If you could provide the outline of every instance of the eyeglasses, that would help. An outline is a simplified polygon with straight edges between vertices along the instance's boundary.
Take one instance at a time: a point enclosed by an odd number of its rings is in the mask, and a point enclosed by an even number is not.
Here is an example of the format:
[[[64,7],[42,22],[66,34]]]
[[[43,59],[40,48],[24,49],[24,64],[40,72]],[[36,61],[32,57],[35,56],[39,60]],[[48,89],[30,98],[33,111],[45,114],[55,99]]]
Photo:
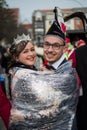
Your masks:
[[[64,46],[66,44],[62,44],[56,43],[50,44],[49,42],[45,42],[44,41],[43,46],[45,49],[49,49],[51,45],[54,50],[57,50],[61,47],[59,46]]]

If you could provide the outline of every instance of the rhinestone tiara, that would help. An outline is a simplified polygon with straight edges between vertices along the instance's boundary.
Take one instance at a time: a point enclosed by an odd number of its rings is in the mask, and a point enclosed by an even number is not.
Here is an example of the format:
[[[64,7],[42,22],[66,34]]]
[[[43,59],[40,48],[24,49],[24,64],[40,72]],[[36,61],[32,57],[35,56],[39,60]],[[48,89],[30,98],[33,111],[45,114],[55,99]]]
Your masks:
[[[17,38],[14,38],[14,39],[13,43],[17,44],[21,42],[22,41],[28,41],[26,40],[31,41],[31,39],[29,34],[27,35],[23,34],[21,35],[17,35]]]

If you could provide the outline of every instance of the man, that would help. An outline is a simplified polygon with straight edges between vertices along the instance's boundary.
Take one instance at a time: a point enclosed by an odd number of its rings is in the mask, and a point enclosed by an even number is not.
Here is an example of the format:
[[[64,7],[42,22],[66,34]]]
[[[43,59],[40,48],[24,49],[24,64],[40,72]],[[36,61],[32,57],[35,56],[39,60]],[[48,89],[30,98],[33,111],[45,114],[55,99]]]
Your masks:
[[[54,21],[52,25],[45,36],[44,41],[43,47],[44,49],[44,54],[45,58],[48,62],[48,63],[54,67],[56,70],[58,66],[59,66],[64,62],[66,62],[66,60],[65,56],[63,52],[64,52],[65,42],[65,35],[61,29],[60,25],[59,25],[58,21]]]
[[[62,29],[61,30],[61,25],[59,24],[57,19],[55,17],[55,20],[50,28],[46,34],[44,38],[43,48],[44,50],[44,56],[47,62],[47,65],[46,63],[45,67],[42,68],[42,70],[47,70],[45,69],[52,70],[57,70],[59,67],[69,61],[66,60],[66,57],[64,53],[65,45],[65,35]],[[75,123],[77,122],[74,122],[72,129],[73,130],[77,130],[76,124]]]

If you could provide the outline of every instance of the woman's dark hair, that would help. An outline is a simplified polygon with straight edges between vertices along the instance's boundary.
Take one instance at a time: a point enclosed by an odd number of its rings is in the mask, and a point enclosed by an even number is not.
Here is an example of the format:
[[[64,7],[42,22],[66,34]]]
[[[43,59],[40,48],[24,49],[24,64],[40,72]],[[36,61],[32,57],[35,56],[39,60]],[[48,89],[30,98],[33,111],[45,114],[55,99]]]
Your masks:
[[[18,44],[14,44],[16,43],[12,44],[12,45],[9,50],[11,55],[14,56],[19,56],[19,55],[24,49],[29,41],[22,41]]]

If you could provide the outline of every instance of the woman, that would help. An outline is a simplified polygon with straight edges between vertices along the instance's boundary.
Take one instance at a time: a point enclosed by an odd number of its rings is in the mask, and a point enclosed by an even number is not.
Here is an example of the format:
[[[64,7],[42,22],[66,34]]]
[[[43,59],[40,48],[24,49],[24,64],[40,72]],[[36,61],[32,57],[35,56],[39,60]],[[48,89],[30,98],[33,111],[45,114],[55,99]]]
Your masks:
[[[17,128],[19,127],[19,130],[22,128],[20,128],[21,124],[17,122],[21,121],[26,122],[23,120],[26,120],[26,110],[24,110],[24,112],[19,109],[21,107],[18,107],[20,106],[20,102],[16,101],[20,98],[18,97],[24,97],[22,98],[21,99],[25,98],[24,99],[26,103],[28,99],[27,100],[27,95],[22,96],[24,95],[21,94],[23,89],[28,89],[25,82],[26,78],[25,80],[22,78],[27,77],[27,75],[28,73],[34,71],[32,70],[36,71],[37,70],[34,65],[36,57],[36,53],[34,47],[30,38],[29,35],[24,35],[24,34],[20,36],[17,36],[16,40],[15,38],[14,41],[14,42],[11,47],[10,50],[9,50],[12,57],[11,63],[10,64],[10,68],[9,72],[11,73],[12,77],[11,91],[12,101],[12,108],[11,112],[10,125],[9,129],[12,130],[16,130],[16,123],[17,125],[18,123]],[[16,104],[18,102],[19,104],[19,106]],[[23,130],[24,130],[25,127],[23,127]],[[18,83],[19,82],[21,83]]]

